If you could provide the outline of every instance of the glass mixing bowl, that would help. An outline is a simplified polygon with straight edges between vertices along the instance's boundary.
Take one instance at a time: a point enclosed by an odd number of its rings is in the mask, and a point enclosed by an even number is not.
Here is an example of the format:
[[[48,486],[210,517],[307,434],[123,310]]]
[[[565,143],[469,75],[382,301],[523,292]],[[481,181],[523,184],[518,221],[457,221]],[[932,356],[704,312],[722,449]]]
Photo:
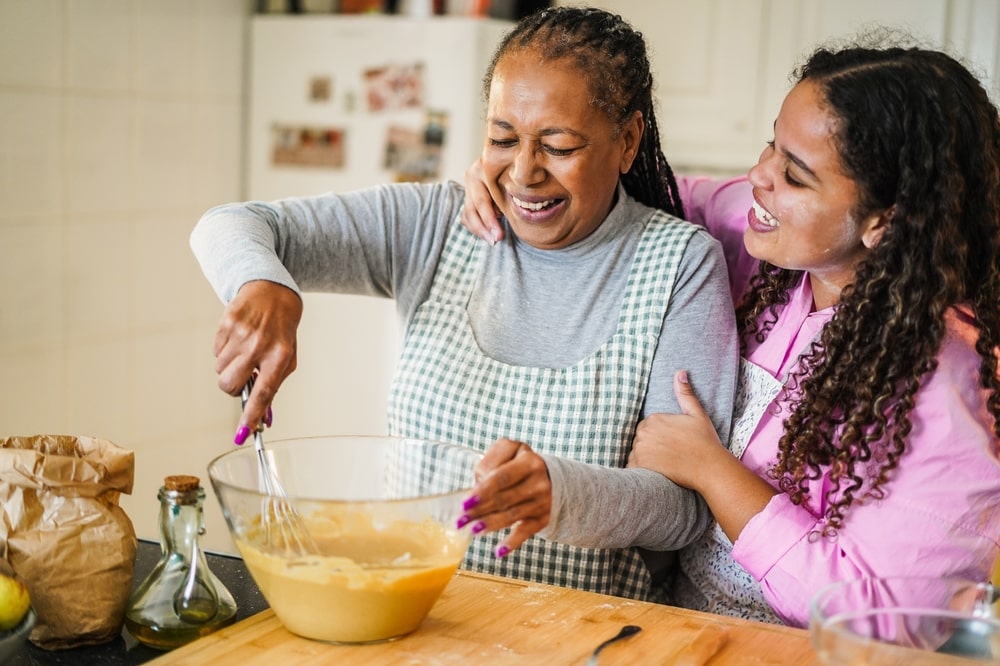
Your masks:
[[[832,666],[878,666],[903,664],[911,666],[1000,664],[1000,593],[992,584],[952,578],[900,578],[860,579],[833,584],[819,591],[811,601],[810,634],[821,664]]]
[[[452,578],[471,542],[470,528],[456,529],[456,522],[474,482],[474,465],[483,457],[480,451],[445,443],[403,438],[355,436],[328,436],[274,441],[265,445],[265,454],[285,496],[269,495],[261,490],[257,452],[253,447],[229,451],[209,463],[208,474],[233,539],[258,587],[282,624],[296,635],[327,642],[355,644],[394,640],[416,630]]]

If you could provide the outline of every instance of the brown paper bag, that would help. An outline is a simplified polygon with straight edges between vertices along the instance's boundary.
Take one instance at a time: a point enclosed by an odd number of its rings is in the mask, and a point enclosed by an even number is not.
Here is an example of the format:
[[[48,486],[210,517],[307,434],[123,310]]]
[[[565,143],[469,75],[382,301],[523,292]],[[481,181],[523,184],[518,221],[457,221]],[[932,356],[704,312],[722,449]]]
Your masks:
[[[110,442],[94,438],[57,435],[0,438],[0,546],[4,560],[27,585],[38,620],[30,636],[31,643],[46,649],[61,649],[107,642],[120,636],[132,583],[137,543],[133,525],[118,503],[121,493],[131,494],[134,474],[134,454]]]

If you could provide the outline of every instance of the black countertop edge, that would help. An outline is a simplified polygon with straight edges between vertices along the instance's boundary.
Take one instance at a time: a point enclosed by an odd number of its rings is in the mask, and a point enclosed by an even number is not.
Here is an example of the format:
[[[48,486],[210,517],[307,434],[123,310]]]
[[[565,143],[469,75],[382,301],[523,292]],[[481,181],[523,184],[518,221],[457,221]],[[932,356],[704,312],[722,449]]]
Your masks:
[[[141,644],[123,627],[120,636],[106,644],[61,650],[44,650],[29,643],[25,649],[3,666],[47,666],[51,665],[112,666],[142,664],[166,653]],[[206,552],[206,559],[210,569],[232,594],[237,605],[236,621],[242,620],[268,608],[267,604],[245,566],[241,558],[224,554]],[[139,539],[133,579],[133,592],[152,570],[161,557],[161,548],[159,542]]]

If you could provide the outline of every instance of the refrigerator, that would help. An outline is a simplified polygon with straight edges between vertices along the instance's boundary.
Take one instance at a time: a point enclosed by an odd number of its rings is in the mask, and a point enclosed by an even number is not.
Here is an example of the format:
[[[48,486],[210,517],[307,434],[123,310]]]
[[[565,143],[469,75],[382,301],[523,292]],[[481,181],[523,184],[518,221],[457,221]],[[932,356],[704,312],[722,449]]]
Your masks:
[[[347,190],[394,181],[462,180],[464,171],[480,152],[484,134],[483,75],[498,42],[513,23],[505,20],[465,16],[410,17],[393,15],[256,15],[251,22],[249,88],[247,119],[247,199],[263,200]],[[274,423],[268,434],[272,439],[328,434],[385,434],[387,398],[401,340],[393,301],[354,295],[306,294],[298,341],[298,368],[283,383],[273,403]]]

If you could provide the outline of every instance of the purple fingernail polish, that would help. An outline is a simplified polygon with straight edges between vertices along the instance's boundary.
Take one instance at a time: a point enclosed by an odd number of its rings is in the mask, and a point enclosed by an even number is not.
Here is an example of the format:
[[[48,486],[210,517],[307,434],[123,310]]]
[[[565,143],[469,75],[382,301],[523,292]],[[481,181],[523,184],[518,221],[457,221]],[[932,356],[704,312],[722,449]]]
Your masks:
[[[460,529],[469,523],[472,519],[467,515],[463,515],[456,521],[456,528]]]
[[[241,445],[245,442],[248,437],[250,433],[250,428],[244,425],[240,427],[237,431],[233,442],[237,445]]]
[[[480,497],[477,495],[472,495],[463,502],[463,509],[467,511],[472,508],[476,506],[480,501]]]
[[[267,409],[266,414],[264,420],[265,425],[269,428],[272,426],[273,418],[273,413],[270,404]]]
[[[509,554],[510,550],[507,546],[501,545],[496,552],[496,557],[501,559],[505,557],[505,556]]]
[[[486,525],[483,521],[479,521],[473,525],[472,530],[472,534],[478,534],[482,532],[486,529]]]

